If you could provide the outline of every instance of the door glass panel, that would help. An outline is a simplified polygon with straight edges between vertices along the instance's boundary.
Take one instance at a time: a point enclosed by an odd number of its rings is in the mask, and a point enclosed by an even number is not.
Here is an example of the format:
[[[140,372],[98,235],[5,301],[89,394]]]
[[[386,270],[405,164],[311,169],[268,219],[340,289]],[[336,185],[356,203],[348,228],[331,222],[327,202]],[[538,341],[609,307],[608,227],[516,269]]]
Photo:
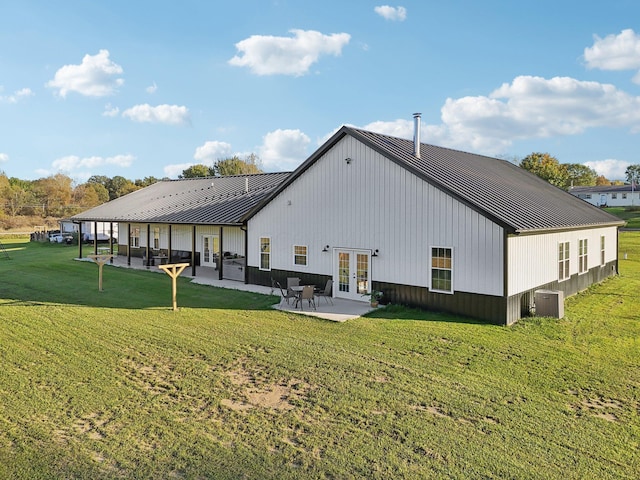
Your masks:
[[[210,237],[204,237],[203,260],[206,264],[210,262]]]
[[[349,278],[350,280],[350,257],[349,253],[339,252],[338,255],[338,287],[340,292],[350,292]]]
[[[357,294],[365,294],[369,292],[368,266],[368,258],[369,258],[367,254],[357,254],[357,263],[356,267],[357,277]]]

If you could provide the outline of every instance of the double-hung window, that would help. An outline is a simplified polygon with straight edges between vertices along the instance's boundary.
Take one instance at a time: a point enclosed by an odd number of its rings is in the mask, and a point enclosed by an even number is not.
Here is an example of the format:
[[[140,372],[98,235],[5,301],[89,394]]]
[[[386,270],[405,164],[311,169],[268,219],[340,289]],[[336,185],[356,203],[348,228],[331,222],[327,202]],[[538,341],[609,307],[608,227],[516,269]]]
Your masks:
[[[139,247],[140,245],[140,228],[138,227],[132,227],[130,231],[130,244],[129,242],[130,247]]]
[[[307,246],[298,245],[294,245],[293,250],[293,261],[294,265],[299,266],[307,266],[307,250],[308,252]]]
[[[271,244],[270,237],[260,237],[260,265],[259,270],[271,270],[270,258],[271,252]]]
[[[431,290],[436,291],[449,293],[453,293],[452,262],[452,249],[444,247],[432,247],[431,252]]]
[[[569,257],[570,251],[569,242],[560,242],[558,245],[558,255],[559,271],[558,280],[561,281],[568,279],[570,275],[569,270],[570,266]]]
[[[588,239],[579,239],[579,248],[578,265],[580,274],[588,272]]]

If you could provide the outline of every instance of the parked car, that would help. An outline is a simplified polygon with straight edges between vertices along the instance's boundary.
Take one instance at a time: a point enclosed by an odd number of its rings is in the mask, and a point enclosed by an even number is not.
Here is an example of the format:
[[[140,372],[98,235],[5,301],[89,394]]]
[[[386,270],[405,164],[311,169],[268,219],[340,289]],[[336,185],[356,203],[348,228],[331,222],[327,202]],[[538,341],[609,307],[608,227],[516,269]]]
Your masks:
[[[65,243],[70,244],[73,240],[73,236],[68,234],[67,234],[56,233],[49,236],[49,241],[52,243]]]

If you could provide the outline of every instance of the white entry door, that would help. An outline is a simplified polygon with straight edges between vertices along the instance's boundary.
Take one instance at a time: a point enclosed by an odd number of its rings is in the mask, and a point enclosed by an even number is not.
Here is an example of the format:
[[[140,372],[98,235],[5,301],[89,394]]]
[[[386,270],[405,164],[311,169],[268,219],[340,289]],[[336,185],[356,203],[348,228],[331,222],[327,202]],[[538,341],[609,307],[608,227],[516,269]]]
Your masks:
[[[334,255],[334,295],[337,297],[360,301],[369,301],[368,297],[362,296],[369,292],[370,286],[370,252],[365,250],[336,249]]]
[[[201,265],[204,266],[216,268],[218,267],[217,262],[217,256],[219,252],[219,239],[218,235],[204,235],[202,243],[202,254]]]

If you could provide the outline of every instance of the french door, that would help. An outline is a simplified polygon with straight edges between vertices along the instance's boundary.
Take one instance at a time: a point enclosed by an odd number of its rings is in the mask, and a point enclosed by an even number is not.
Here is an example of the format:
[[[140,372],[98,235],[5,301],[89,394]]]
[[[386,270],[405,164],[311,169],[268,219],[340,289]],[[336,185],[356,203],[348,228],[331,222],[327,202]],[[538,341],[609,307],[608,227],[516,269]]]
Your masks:
[[[204,235],[202,239],[202,257],[201,262],[202,266],[217,268],[218,256],[220,248],[219,247],[219,239],[218,235]]]
[[[342,249],[336,249],[334,252],[334,295],[337,297],[360,301],[368,301],[368,297],[362,296],[369,292],[370,288],[370,251],[364,250]]]

